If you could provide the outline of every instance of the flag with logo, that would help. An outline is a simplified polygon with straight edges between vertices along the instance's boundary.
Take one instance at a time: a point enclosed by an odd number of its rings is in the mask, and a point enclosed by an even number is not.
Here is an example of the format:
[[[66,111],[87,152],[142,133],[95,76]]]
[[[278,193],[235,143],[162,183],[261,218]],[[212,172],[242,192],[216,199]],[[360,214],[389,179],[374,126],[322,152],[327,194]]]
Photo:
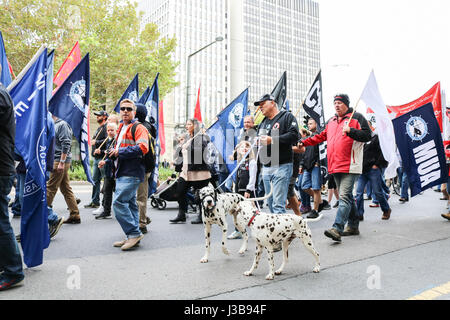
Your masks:
[[[7,59],[6,52],[2,35],[1,30],[0,33],[0,67],[1,65],[0,82],[6,87],[8,87],[12,81],[10,69],[10,67]]]
[[[46,165],[47,143],[47,129],[46,125],[47,117],[46,83],[47,49],[41,48],[15,81],[11,83],[8,89],[15,105],[16,131],[15,143],[17,149],[24,160],[27,169],[22,207],[21,226],[21,244],[23,251],[25,264],[29,267],[34,267],[43,263],[43,250],[48,248],[50,240],[48,225],[48,213],[46,197]]]
[[[367,82],[360,99],[374,111],[376,122],[376,129],[379,139],[380,145],[384,158],[388,163],[385,173],[385,178],[390,179],[397,176],[397,169],[400,165],[396,152],[396,147],[394,129],[388,110],[380,94],[374,72],[372,71]]]
[[[57,87],[55,88],[53,92],[56,92],[59,87],[63,84],[66,79],[75,68],[81,60],[81,53],[80,49],[79,42],[77,41],[69,54],[56,74],[53,80]]]
[[[88,130],[89,108],[90,76],[89,54],[86,55],[71,73],[54,94],[50,100],[48,110],[55,116],[67,122],[73,130],[73,134],[79,143],[82,163],[86,176],[88,181],[93,184],[89,160],[89,134]]]
[[[305,98],[302,106],[305,111],[309,117],[313,119],[317,125],[317,132],[322,132],[325,128],[325,122],[323,102],[322,95],[322,85],[321,72],[320,70]],[[322,183],[326,182],[328,178],[327,147],[327,142],[322,142],[324,143],[319,144],[319,154],[322,177]]]
[[[399,152],[402,159],[403,168],[408,176],[412,197],[429,188],[446,182],[448,177],[444,148],[441,134],[439,124],[435,116],[432,103],[428,103],[405,114],[393,120],[395,135]]]
[[[155,78],[154,82],[151,88],[150,93],[146,102],[145,105],[147,109],[147,116],[146,121],[147,121],[156,127],[155,150],[155,166],[154,170],[150,176],[149,181],[149,188],[148,195],[149,197],[156,192],[159,176],[159,164],[160,154],[161,146],[160,148],[159,129],[159,88],[158,84],[159,72]]]
[[[142,95],[139,99],[138,102],[144,104],[147,100],[149,96],[150,92],[150,87],[148,86]]]
[[[230,173],[236,168],[236,162],[228,159],[233,152],[238,143],[240,134],[243,127],[244,118],[247,114],[248,104],[248,89],[246,89],[225,108],[217,116],[218,120],[205,131],[209,136],[212,143],[225,161],[227,168]]]
[[[129,99],[133,101],[134,102],[138,102],[139,98],[139,92],[138,87],[139,83],[138,79],[138,75],[137,73],[117,103],[114,109],[115,112],[120,113],[120,102],[125,99]]]

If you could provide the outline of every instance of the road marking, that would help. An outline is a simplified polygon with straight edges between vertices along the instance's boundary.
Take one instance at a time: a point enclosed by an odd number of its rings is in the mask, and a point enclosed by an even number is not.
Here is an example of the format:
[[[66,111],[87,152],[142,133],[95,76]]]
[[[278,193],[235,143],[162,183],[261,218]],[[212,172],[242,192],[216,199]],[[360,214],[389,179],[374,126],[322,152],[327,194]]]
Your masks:
[[[450,282],[449,282],[445,284],[423,292],[418,295],[412,297],[406,300],[432,300],[440,297],[444,295],[450,294]]]

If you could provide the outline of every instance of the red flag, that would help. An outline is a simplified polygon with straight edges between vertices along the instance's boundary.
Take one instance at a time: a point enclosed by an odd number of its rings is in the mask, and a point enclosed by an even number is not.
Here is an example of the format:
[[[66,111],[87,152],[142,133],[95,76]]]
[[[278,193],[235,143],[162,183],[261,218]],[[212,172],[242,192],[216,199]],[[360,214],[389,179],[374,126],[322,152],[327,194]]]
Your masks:
[[[163,101],[160,101],[159,106],[159,132],[160,146],[161,150],[160,151],[160,155],[163,155],[165,152],[165,134],[164,127],[163,108]]]
[[[202,118],[201,114],[200,103],[199,96],[200,98],[200,87],[199,85],[197,100],[196,107],[195,105],[194,119],[196,119],[200,122],[202,122]]]
[[[81,60],[81,53],[79,45],[79,42],[77,41],[66,59],[63,63],[61,67],[54,77],[53,82],[56,84],[57,88],[55,88],[53,92],[57,92],[56,91],[59,87],[66,79],[78,64]]]

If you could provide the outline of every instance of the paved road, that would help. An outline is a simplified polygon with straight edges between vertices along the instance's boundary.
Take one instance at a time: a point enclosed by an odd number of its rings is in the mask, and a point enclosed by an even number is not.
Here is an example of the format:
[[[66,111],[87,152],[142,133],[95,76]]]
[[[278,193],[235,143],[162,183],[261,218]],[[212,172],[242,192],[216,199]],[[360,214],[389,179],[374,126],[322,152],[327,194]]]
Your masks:
[[[152,219],[148,233],[137,250],[130,252],[124,252],[112,247],[112,243],[124,237],[116,219],[96,221],[91,210],[82,207],[89,202],[91,189],[85,185],[73,185],[74,191],[82,201],[80,205],[82,221],[81,225],[64,225],[45,252],[44,264],[38,267],[25,270],[26,278],[25,285],[0,294],[0,299],[161,299],[184,300],[198,299],[211,300],[246,300],[363,299],[402,299],[417,298],[450,299],[450,223],[439,216],[445,211],[445,202],[439,200],[440,195],[430,190],[403,205],[398,202],[398,197],[394,195],[390,200],[393,211],[390,221],[381,221],[381,210],[368,207],[367,200],[365,219],[360,226],[361,236],[344,238],[342,243],[338,244],[325,237],[322,232],[333,224],[336,209],[325,211],[322,221],[310,224],[316,249],[321,253],[321,271],[318,275],[312,272],[314,260],[297,239],[293,244],[290,253],[290,259],[283,274],[272,281],[265,280],[268,269],[265,253],[253,277],[244,277],[243,272],[249,269],[253,260],[254,240],[250,239],[249,250],[242,256],[237,253],[240,246],[240,240],[229,241],[228,246],[233,255],[227,257],[220,251],[220,229],[214,225],[212,232],[212,247],[209,264],[199,263],[204,251],[203,226],[189,224],[195,216],[189,215],[188,223],[179,225],[169,224],[168,220],[176,215],[176,203],[169,203],[166,210],[160,211],[149,208],[149,215]],[[58,193],[55,202],[55,210],[66,217],[68,213],[62,195]],[[19,232],[20,219],[12,219],[13,227]],[[277,266],[281,263],[282,255],[278,252],[275,257]]]

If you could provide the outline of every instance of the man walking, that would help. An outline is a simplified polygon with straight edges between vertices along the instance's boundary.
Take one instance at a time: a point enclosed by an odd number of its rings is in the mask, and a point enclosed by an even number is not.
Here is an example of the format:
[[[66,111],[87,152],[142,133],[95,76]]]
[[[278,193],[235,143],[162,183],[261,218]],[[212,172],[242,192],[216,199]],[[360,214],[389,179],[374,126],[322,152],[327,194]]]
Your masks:
[[[0,275],[0,291],[8,289],[22,282],[24,278],[21,255],[9,220],[8,205],[8,196],[12,187],[15,173],[14,162],[15,128],[15,120],[13,102],[5,87],[0,82],[0,119],[2,119],[2,124],[0,127],[0,253],[0,272],[3,271]],[[0,74],[1,72],[1,64],[0,66]]]
[[[286,111],[280,111],[274,98],[271,94],[266,94],[255,102],[255,106],[259,106],[262,113],[265,117],[259,127],[258,133],[261,145],[260,155],[259,159],[262,164],[262,177],[264,184],[265,193],[269,194],[272,183],[273,190],[273,194],[268,200],[268,205],[271,212],[281,214],[286,213],[286,203],[290,179],[293,173],[293,147],[299,139],[298,123],[294,116],[290,113]]]
[[[53,170],[47,183],[47,205],[51,208],[55,196],[59,188],[63,195],[70,212],[70,217],[63,222],[66,224],[80,224],[81,222],[77,201],[70,185],[69,171],[71,163],[71,152],[72,130],[67,122],[52,115],[52,117],[55,123],[55,149]]]
[[[113,203],[113,208],[115,215],[127,238],[125,240],[114,242],[113,247],[119,247],[124,251],[130,250],[139,244],[140,240],[144,237],[139,228],[139,210],[136,199],[137,190],[140,183],[144,181],[145,169],[143,158],[145,154],[149,151],[148,130],[141,124],[135,124],[136,106],[132,100],[126,99],[120,103],[120,115],[122,119],[118,131],[115,148],[110,152],[110,156],[115,158],[115,166],[116,186]],[[133,129],[134,135],[132,133]]]
[[[354,185],[362,171],[364,142],[370,141],[371,137],[371,131],[366,119],[360,114],[355,112],[349,107],[350,103],[349,98],[346,94],[339,94],[334,97],[334,103],[336,115],[328,121],[325,129],[321,133],[306,139],[299,143],[299,148],[303,148],[304,152],[306,146],[312,146],[328,140],[327,146],[328,164],[329,173],[334,175],[335,180],[339,194],[339,206],[333,226],[330,230],[325,230],[325,235],[335,241],[341,242],[341,236],[344,232],[344,227],[348,221],[349,228],[357,229],[359,225],[359,220],[353,196],[353,191]]]
[[[99,126],[94,135],[93,139],[91,140],[92,152],[92,156],[94,157],[93,172],[93,179],[94,183],[92,193],[91,202],[83,207],[87,208],[98,208],[100,205],[100,193],[101,181],[104,176],[104,173],[102,169],[99,169],[98,165],[103,157],[103,153],[106,149],[105,141],[107,138],[107,130],[106,126],[108,117],[108,113],[103,110],[93,113],[97,118],[97,122]]]

